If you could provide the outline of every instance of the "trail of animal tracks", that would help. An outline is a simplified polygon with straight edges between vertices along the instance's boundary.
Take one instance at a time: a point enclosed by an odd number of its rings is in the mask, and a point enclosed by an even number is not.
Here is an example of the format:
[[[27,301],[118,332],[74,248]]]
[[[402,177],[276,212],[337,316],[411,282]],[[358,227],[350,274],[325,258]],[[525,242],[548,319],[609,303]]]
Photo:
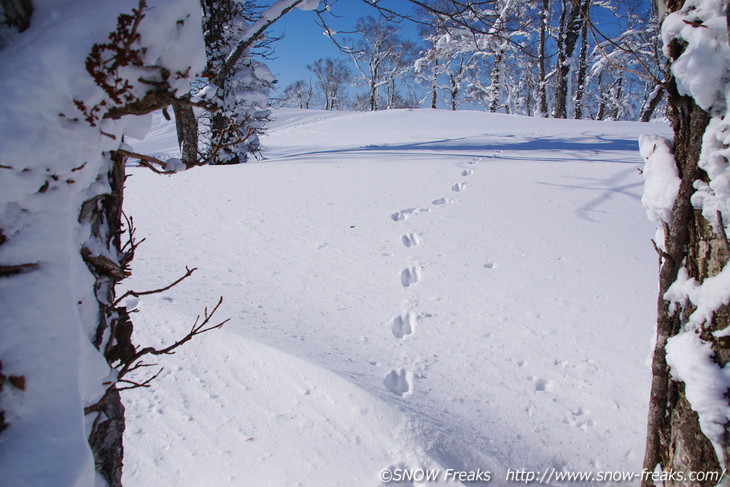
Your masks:
[[[419,110],[366,113],[279,110],[264,143],[266,161],[237,166],[199,168],[167,179],[140,168],[131,169],[126,207],[146,241],[139,250],[129,287],[138,290],[158,288],[180,277],[186,265],[200,268],[189,280],[161,295],[142,296],[135,315],[137,343],[163,344],[186,332],[197,314],[224,295],[220,316],[232,321],[160,362],[165,368],[151,389],[125,392],[129,419],[125,481],[130,485],[376,486],[383,468],[446,468],[493,471],[491,485],[504,485],[507,468],[640,471],[649,385],[648,357],[655,313],[657,263],[651,243],[654,231],[641,206],[642,179],[636,139],[640,133],[669,132],[664,125],[546,120],[480,113]],[[174,129],[156,120],[152,138],[134,149],[160,156],[175,153]]]

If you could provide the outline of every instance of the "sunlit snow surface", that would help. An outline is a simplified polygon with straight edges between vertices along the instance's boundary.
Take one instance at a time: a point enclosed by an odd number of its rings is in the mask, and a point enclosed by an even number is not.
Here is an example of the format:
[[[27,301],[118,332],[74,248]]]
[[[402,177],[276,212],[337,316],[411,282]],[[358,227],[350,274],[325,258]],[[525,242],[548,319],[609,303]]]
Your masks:
[[[162,287],[183,274],[186,265],[200,268],[191,278],[164,294],[141,297],[134,336],[138,344],[163,345],[186,333],[197,315],[224,295],[219,319],[232,318],[222,330],[210,333],[158,362],[166,368],[149,389],[125,392],[128,417],[124,482],[128,485],[279,486],[377,486],[382,468],[446,468],[493,471],[491,485],[505,485],[507,469],[641,472],[649,382],[648,359],[655,317],[657,258],[650,241],[655,232],[642,207],[642,161],[636,140],[641,133],[669,134],[668,126],[653,124],[545,120],[483,113],[421,110],[368,113],[279,110],[264,142],[266,161],[235,166],[198,168],[169,178],[141,168],[130,169],[125,206],[145,241],[138,251],[128,286],[137,291]],[[169,157],[175,155],[174,127],[163,126],[159,118],[147,142],[134,144],[135,151]]]

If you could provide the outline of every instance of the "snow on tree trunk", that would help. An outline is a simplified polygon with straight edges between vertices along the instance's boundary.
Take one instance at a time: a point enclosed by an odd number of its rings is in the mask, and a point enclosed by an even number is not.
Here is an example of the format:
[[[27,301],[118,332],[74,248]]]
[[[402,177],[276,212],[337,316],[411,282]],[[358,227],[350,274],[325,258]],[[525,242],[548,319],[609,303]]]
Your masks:
[[[7,426],[0,434],[0,474],[3,484],[29,487],[55,485],[74,486],[121,485],[122,441],[125,413],[115,386],[118,374],[114,367],[131,349],[131,327],[124,306],[115,302],[114,285],[127,276],[133,248],[123,246],[121,218],[124,160],[117,152],[126,134],[141,138],[150,124],[128,114],[144,114],[167,105],[188,89],[187,74],[202,68],[203,52],[197,1],[161,2],[79,0],[64,3],[61,10],[53,0],[36,0],[29,27],[0,50],[0,148],[0,310],[0,357],[4,373],[25,377],[23,390],[3,390],[0,399]],[[104,68],[115,62],[121,69],[113,74]],[[130,22],[122,23],[119,13],[124,12]],[[150,84],[137,82],[142,75]],[[108,35],[116,31],[116,40]]]
[[[542,0],[542,5],[540,15],[540,21],[538,45],[538,97],[538,112],[542,118],[548,116],[548,108],[547,91],[546,87],[547,83],[545,67],[546,58],[545,51],[548,23],[549,0]]]
[[[647,103],[645,105],[642,109],[640,116],[640,122],[649,122],[656,109],[660,104],[665,95],[665,91],[664,87],[660,85],[656,85],[648,97]]]
[[[252,52],[255,42],[260,41],[264,34],[259,32],[244,47],[240,42],[252,28],[247,20],[252,14],[253,4],[249,2],[236,2],[232,0],[203,0],[203,6],[206,50],[208,58],[206,72],[212,80],[207,99],[217,107],[217,111],[210,116],[209,130],[210,152],[218,145],[222,147],[210,161],[214,164],[235,164],[247,161],[249,153],[256,153],[259,148],[259,135],[268,121],[270,111],[266,108],[274,77],[265,65],[254,60]],[[220,67],[225,66],[234,50],[240,54],[227,68],[224,75]],[[266,11],[261,18],[266,19]]]
[[[588,22],[584,21],[581,30],[581,45],[579,53],[579,64],[577,76],[577,85],[574,97],[574,109],[575,119],[580,119],[583,117],[582,106],[583,96],[586,88],[587,62],[588,36]],[[586,3],[586,10],[584,13],[587,17],[590,3]]]
[[[671,64],[668,92],[669,115],[674,129],[674,143],[651,137],[642,137],[641,150],[646,160],[644,204],[650,217],[662,223],[655,242],[661,257],[656,342],[652,365],[652,383],[644,468],[652,473],[658,465],[665,472],[696,472],[721,471],[729,466],[729,441],[730,405],[727,394],[730,384],[730,339],[730,270],[727,266],[730,250],[727,235],[727,224],[730,220],[730,171],[727,148],[730,129],[728,108],[730,57],[725,6],[723,0],[658,0],[657,7],[666,16],[661,27],[666,52]],[[681,482],[667,478],[666,485],[714,485],[718,482]],[[644,478],[643,485],[654,485],[658,479]]]
[[[494,54],[494,60],[492,70],[490,74],[490,81],[491,81],[488,94],[488,101],[489,99],[488,108],[489,112],[493,113],[497,112],[501,100],[502,86],[502,74],[504,53],[501,45]]]

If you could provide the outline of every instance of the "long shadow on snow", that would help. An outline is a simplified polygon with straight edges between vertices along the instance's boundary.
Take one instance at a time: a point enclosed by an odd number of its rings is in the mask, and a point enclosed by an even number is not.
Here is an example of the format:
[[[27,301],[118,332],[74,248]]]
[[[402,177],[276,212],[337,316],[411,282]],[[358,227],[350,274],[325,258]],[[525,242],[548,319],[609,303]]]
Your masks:
[[[531,138],[521,142],[496,143],[488,144],[476,142],[463,143],[475,137],[455,138],[421,142],[400,144],[370,145],[353,148],[299,152],[283,156],[284,159],[303,156],[375,153],[395,153],[412,151],[416,152],[427,151],[439,153],[444,152],[449,154],[441,154],[457,157],[485,157],[484,151],[527,151],[564,152],[570,154],[577,152],[589,152],[593,154],[608,151],[628,151],[638,155],[638,147],[636,141],[632,139],[613,138],[597,135],[591,135],[583,133],[575,139]],[[576,160],[576,157],[529,158],[535,160],[557,162],[572,160]],[[635,163],[639,161],[618,161],[614,159],[600,159],[590,158],[591,162]],[[488,136],[501,137],[515,137],[514,135],[484,134]]]

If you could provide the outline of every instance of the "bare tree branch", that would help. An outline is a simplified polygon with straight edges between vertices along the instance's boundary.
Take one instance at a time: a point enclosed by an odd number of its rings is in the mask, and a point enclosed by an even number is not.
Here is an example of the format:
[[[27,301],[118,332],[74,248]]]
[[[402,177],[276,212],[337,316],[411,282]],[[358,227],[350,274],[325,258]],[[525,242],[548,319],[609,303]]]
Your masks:
[[[126,292],[114,302],[114,306],[116,306],[129,296],[137,297],[142,296],[156,294],[164,292],[179,284],[181,282],[192,275],[198,268],[191,268],[186,267],[186,273],[181,277],[172,283],[167,286],[161,288],[148,291],[138,292],[131,290]]]

